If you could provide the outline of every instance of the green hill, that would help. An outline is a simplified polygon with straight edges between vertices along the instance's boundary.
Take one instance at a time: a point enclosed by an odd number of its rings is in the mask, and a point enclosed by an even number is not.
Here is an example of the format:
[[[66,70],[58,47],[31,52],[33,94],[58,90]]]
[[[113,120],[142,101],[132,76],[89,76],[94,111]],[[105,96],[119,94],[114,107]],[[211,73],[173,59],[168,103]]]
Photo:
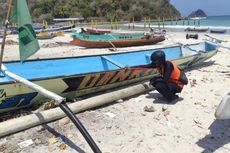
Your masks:
[[[120,21],[129,20],[133,18],[137,21],[143,20],[145,16],[149,17],[152,19],[164,18],[167,19],[171,18],[180,17],[180,13],[176,9],[175,7],[170,4],[170,0],[151,0],[153,1],[147,0],[28,0],[32,16],[34,21],[40,21],[45,20],[50,21],[54,18],[77,17],[85,17],[83,18],[95,17],[109,21],[114,20]],[[5,14],[6,10],[6,3],[5,5],[6,0],[1,0],[0,5],[1,10],[0,19]]]

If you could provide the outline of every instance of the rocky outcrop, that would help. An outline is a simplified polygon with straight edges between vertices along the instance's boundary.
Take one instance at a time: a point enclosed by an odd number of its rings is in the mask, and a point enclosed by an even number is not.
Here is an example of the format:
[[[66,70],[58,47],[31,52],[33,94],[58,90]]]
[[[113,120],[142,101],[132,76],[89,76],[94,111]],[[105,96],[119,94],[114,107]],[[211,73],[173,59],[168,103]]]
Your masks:
[[[203,10],[199,9],[193,12],[188,16],[189,18],[202,17],[207,17],[207,16]]]

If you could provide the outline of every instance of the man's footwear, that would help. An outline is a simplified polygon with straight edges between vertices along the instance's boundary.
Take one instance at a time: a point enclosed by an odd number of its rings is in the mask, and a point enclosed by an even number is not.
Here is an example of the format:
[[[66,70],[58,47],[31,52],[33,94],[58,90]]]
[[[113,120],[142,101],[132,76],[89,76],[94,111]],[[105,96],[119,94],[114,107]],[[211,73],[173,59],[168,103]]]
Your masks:
[[[167,99],[169,103],[173,102],[174,100],[179,99],[179,96],[178,95],[174,95],[172,98],[168,99]]]
[[[179,98],[179,96],[177,95],[175,95],[174,100]]]

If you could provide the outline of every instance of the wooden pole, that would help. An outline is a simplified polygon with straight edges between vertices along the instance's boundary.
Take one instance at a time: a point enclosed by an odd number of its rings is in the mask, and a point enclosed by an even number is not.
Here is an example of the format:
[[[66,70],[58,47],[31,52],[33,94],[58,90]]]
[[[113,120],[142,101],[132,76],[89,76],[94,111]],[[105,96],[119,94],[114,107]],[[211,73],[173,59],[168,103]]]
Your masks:
[[[160,29],[160,18],[158,16],[158,29]]]
[[[8,19],[9,19],[10,14],[11,10],[12,0],[9,0],[9,1],[8,5],[9,3],[8,10],[5,23],[5,27],[3,36],[1,48],[0,63],[0,69],[2,69],[3,56],[4,52],[5,43],[6,41],[7,31],[9,23]]]
[[[43,124],[65,117],[67,115],[59,108],[53,108],[55,109],[51,109],[37,113],[28,115],[21,117],[2,122],[0,124],[0,137],[2,137],[34,127]],[[145,83],[141,84],[135,85],[115,91],[103,94],[90,98],[73,103],[69,103],[69,108],[75,113],[77,113],[100,106],[107,104],[112,103],[120,99],[127,98],[137,94],[152,90],[154,88],[148,86],[148,83]]]
[[[150,26],[151,22],[151,18],[150,17],[148,18],[149,24],[149,28],[151,28],[151,24]]]
[[[144,30],[146,27],[146,15],[144,18]]]
[[[25,79],[7,70],[7,69],[3,64],[2,66],[2,70],[6,75],[15,80],[22,83],[33,90],[34,90],[40,93],[46,97],[54,100],[62,110],[70,119],[78,129],[81,133],[85,139],[88,143],[91,148],[94,152],[95,153],[101,153],[100,149],[98,147],[87,131],[84,127],[80,121],[73,113],[71,109],[67,106],[65,102],[65,98],[62,97],[40,86]]]
[[[129,19],[128,29],[132,28],[130,26],[131,20]]]
[[[134,21],[135,23],[134,18],[134,16],[133,19],[133,29],[135,28]]]
[[[118,23],[117,20],[113,21],[115,22],[115,28],[117,31],[118,27]]]

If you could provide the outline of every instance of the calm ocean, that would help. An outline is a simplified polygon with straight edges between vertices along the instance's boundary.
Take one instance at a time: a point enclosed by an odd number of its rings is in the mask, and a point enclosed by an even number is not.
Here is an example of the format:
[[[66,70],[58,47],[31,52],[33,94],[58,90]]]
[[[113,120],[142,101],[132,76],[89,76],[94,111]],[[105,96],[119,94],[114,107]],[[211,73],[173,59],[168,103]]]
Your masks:
[[[225,29],[227,30],[226,34],[230,34],[230,15],[225,15],[227,16],[210,16],[205,19],[201,19],[191,20],[193,19],[187,20],[167,21],[163,22],[151,22],[149,26],[149,23],[144,24],[143,22],[137,23],[136,22],[136,27],[144,27],[144,25],[147,27],[157,28],[161,28],[170,29],[173,31],[183,31],[188,27],[202,27],[212,29]]]
[[[195,20],[185,20],[177,21],[177,24],[180,25],[192,25],[190,26],[195,25],[206,26],[223,27],[230,27],[230,15],[226,15],[228,16],[210,16],[205,19]],[[169,25],[171,24],[176,25],[176,24],[175,20],[174,22],[170,23],[172,22],[168,22],[165,24]]]

